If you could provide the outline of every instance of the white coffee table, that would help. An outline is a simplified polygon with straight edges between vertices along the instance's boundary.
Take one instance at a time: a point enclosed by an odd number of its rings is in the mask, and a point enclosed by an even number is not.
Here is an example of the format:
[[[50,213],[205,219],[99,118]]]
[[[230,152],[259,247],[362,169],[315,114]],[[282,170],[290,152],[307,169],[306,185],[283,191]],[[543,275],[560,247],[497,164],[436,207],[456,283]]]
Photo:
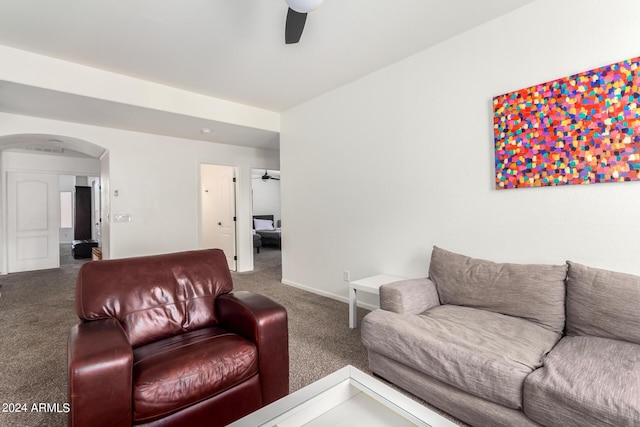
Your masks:
[[[401,280],[405,278],[385,274],[381,274],[349,282],[349,328],[353,329],[353,328],[357,327],[357,291],[362,291],[379,295],[379,289],[382,285],[395,282]]]
[[[454,423],[427,408],[380,381],[349,365],[231,424],[234,427],[296,427],[300,426],[317,427],[346,427],[357,426],[378,427],[393,426],[456,427]]]

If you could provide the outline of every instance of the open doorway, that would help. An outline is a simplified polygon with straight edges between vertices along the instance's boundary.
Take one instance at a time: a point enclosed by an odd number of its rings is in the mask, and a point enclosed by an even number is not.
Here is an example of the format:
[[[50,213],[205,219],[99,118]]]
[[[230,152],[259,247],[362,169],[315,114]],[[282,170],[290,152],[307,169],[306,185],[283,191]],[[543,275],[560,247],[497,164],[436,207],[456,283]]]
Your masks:
[[[73,200],[73,196],[62,197],[60,190],[61,186],[60,177],[64,175],[83,176],[86,182],[90,179],[109,179],[104,169],[108,170],[108,154],[105,149],[90,142],[66,136],[43,134],[14,134],[0,137],[0,204],[2,211],[0,218],[0,274],[14,273],[25,271],[55,268],[60,265],[60,242],[64,240],[63,228],[74,229],[68,226],[63,227],[61,222],[63,197],[65,201]],[[105,238],[104,229],[100,233],[101,240]]]
[[[87,241],[84,248],[74,251],[73,255],[78,258],[86,258],[93,257],[91,247],[100,247],[101,235],[101,210],[100,177],[92,176],[59,175],[60,204],[60,259],[69,255],[65,252],[71,251],[73,240],[80,240]]]
[[[279,170],[263,169],[252,169],[252,201],[253,219],[252,223],[254,269],[259,269],[265,267],[281,266],[282,232],[281,201],[281,192],[280,185],[281,175]]]

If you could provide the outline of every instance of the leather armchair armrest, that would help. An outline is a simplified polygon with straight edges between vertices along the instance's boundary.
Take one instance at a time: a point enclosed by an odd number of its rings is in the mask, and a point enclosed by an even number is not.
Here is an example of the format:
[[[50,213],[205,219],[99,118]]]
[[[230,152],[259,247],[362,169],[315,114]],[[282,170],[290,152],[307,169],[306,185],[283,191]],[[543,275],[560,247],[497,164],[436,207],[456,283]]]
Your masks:
[[[434,283],[429,278],[421,278],[404,280],[384,285],[380,287],[380,307],[385,310],[403,314],[419,314],[433,307],[440,305],[439,297]]]
[[[257,344],[259,357],[259,372],[264,406],[288,394],[289,389],[288,319],[286,309],[281,305],[263,295],[250,292],[240,291],[219,296],[216,300],[216,308],[221,326]]]
[[[68,388],[70,407],[69,426],[132,426],[132,379],[133,357],[132,349],[124,332],[116,319],[104,319],[79,324],[72,327],[68,340]]]

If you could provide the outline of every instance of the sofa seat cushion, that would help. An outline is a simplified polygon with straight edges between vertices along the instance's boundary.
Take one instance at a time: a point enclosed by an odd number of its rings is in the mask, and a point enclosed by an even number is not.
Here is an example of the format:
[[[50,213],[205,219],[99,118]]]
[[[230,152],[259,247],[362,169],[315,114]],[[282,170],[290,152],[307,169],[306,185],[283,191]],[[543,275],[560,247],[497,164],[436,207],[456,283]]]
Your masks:
[[[530,321],[493,312],[461,306],[443,305],[431,309],[420,315],[397,314],[379,309],[365,316],[362,326],[362,341],[368,349],[422,372],[427,375],[473,395],[513,409],[522,409],[522,388],[525,377],[542,364],[543,358],[559,339],[560,335]]]
[[[545,359],[544,366],[533,373],[525,380],[524,393],[524,411],[527,416],[537,422],[550,427],[557,426],[640,426],[640,345],[598,337],[564,337]]]
[[[176,336],[134,349],[133,383],[133,397],[134,421],[138,423],[156,420],[192,404],[206,399],[224,391],[254,376],[258,371],[258,358],[256,345],[219,327],[211,327]]]

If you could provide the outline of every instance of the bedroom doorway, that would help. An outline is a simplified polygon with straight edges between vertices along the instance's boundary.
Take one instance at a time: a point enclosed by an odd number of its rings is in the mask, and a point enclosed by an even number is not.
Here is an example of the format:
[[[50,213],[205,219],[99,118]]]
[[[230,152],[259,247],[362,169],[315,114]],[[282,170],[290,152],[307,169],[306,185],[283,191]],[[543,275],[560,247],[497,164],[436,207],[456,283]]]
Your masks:
[[[253,168],[252,173],[252,217],[260,220],[258,228],[267,228],[267,230],[256,231],[255,221],[252,222],[253,244],[253,259],[254,271],[268,266],[270,267],[281,266],[281,258],[282,236],[281,229],[282,225],[281,210],[280,182],[281,175],[279,170]]]
[[[207,164],[200,164],[201,184],[201,248],[219,248],[224,251],[230,270],[235,272],[237,268],[236,237],[236,188],[235,168],[230,166]]]

